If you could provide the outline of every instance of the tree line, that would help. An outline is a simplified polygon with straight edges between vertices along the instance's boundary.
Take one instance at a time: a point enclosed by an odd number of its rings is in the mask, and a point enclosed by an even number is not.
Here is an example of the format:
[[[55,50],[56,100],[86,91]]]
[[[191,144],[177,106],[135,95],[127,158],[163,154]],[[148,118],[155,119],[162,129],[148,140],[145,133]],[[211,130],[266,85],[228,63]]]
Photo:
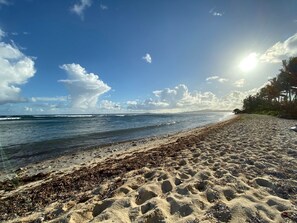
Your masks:
[[[260,89],[256,95],[250,95],[244,99],[243,104],[243,110],[235,109],[234,112],[239,113],[243,112],[246,113],[253,113],[266,114],[289,118],[297,118],[297,57],[292,57],[288,60],[282,60],[282,67],[279,74],[275,77],[271,79],[267,85]]]

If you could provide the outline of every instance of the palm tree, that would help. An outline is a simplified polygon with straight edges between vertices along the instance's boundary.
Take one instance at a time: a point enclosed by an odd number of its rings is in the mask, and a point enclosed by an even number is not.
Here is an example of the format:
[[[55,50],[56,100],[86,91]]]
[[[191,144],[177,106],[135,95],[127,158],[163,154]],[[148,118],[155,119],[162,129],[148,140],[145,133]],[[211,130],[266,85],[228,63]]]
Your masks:
[[[286,91],[286,93],[291,103],[292,100],[292,96],[294,96],[293,98],[296,99],[297,89],[297,57],[291,57],[288,61],[284,60],[282,62],[282,69],[280,69],[281,73],[278,76],[279,82],[282,89],[282,90]]]
[[[269,80],[270,82],[269,93],[270,93],[272,98],[276,100],[274,101],[280,101],[281,92],[281,88],[279,82],[278,82],[276,77],[272,78],[274,79]]]
[[[283,117],[297,118],[297,57],[293,57],[288,60],[283,60],[282,65],[280,72],[276,77],[271,79],[267,85],[260,89],[260,91],[255,95],[251,95],[244,99],[243,104],[243,108],[245,112],[250,113],[268,113],[282,116]]]

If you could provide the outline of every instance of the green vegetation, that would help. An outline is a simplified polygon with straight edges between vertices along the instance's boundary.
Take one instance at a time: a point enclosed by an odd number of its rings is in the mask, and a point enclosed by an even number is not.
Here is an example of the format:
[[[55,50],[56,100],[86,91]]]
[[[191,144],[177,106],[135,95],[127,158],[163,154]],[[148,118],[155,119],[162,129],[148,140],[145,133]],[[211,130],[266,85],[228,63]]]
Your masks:
[[[235,109],[234,112],[236,114],[244,112],[245,113],[252,113],[272,115],[287,118],[297,118],[297,57],[293,57],[288,60],[282,60],[282,67],[279,74],[275,78],[271,79],[267,85],[260,89],[260,91],[255,95],[251,95],[244,99],[243,104],[243,110]]]

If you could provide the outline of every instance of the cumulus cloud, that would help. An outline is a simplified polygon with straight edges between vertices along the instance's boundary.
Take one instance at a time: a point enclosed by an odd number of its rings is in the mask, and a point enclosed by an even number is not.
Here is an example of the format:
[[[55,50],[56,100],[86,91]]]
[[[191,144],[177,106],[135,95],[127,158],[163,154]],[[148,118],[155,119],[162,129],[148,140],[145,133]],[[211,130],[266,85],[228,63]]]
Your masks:
[[[68,75],[68,79],[64,80],[60,80],[58,81],[64,83],[68,90],[70,95],[72,107],[82,109],[94,108],[96,107],[99,96],[110,90],[111,88],[101,80],[100,81],[99,76],[93,73],[89,73],[82,67],[78,64],[65,64],[59,67],[66,71]]]
[[[272,63],[276,63],[280,62],[284,59],[288,58],[289,57],[296,56],[297,52],[297,33],[295,33],[295,34],[287,39],[283,42],[278,42],[276,43],[271,47],[263,54],[260,56],[260,60],[264,62]]]
[[[158,90],[153,92],[153,97],[147,99],[143,101],[128,101],[127,104],[128,109],[134,110],[151,111],[191,111],[207,109],[218,110],[231,110],[237,107],[241,107],[243,99],[249,95],[254,93],[258,90],[256,89],[249,91],[242,92],[238,91],[231,91],[229,94],[222,97],[218,97],[211,92],[200,92],[196,91],[190,92],[185,84],[181,84],[171,89],[167,88],[162,90]]]
[[[106,100],[102,100],[100,103],[99,108],[105,110],[109,110],[113,111],[117,110],[121,110],[121,107],[119,103],[116,103],[112,101]]]
[[[243,101],[247,96],[256,94],[259,90],[259,88],[255,88],[247,91],[232,91],[220,99],[220,105],[225,106],[225,108],[232,110],[235,108],[241,108],[243,104]]]
[[[212,80],[215,80],[221,83],[227,82],[228,80],[229,79],[218,77],[220,76],[209,76],[211,77],[207,77],[206,80],[206,82],[207,80],[210,84]]]
[[[243,79],[240,79],[234,82],[234,85],[239,88],[243,87],[245,83],[245,79],[241,78]]]
[[[0,90],[1,88],[0,95],[0,104],[24,101],[23,100],[20,95],[21,90],[19,86],[25,84],[29,78],[33,77],[35,73],[34,62],[31,58],[25,55],[14,45],[3,42],[0,42]],[[0,33],[5,33],[1,30],[0,28]]]
[[[73,5],[75,6],[71,7],[71,11],[75,13],[83,19],[84,17],[84,11],[89,7],[92,5],[92,1],[90,0],[81,0],[77,3]]]
[[[216,8],[212,8],[209,12],[211,15],[215,16],[219,16],[220,17],[224,15],[224,13],[223,12],[219,12],[214,9]]]
[[[146,55],[141,58],[146,61],[148,63],[152,63],[152,59],[150,55],[150,54],[147,53]]]

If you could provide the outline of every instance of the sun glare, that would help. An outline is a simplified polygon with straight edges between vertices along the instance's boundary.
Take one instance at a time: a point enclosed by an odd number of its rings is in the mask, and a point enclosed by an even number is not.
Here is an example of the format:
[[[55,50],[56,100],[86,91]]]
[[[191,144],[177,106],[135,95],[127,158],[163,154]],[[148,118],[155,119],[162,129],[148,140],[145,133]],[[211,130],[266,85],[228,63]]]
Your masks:
[[[247,72],[248,72],[254,69],[256,66],[258,62],[257,55],[256,53],[251,53],[241,61],[239,66],[242,71]]]

